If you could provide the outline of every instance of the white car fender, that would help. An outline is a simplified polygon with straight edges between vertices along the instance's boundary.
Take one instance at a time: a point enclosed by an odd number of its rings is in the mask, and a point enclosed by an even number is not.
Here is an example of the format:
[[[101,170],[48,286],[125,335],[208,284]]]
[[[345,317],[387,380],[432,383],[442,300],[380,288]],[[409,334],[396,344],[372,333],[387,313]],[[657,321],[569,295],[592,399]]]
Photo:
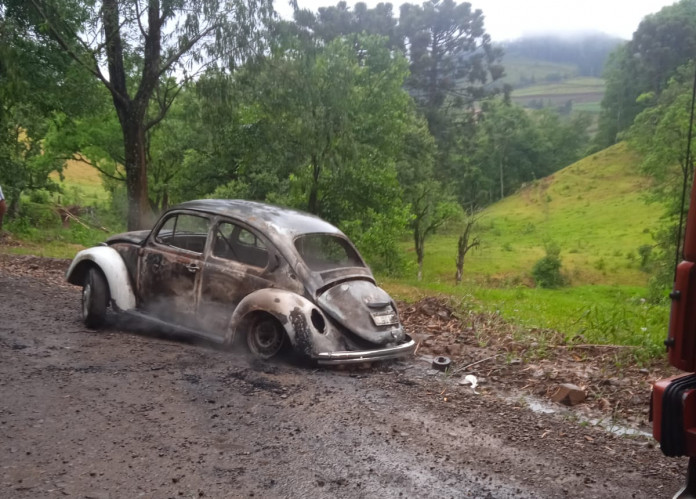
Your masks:
[[[93,265],[100,269],[106,278],[109,288],[111,299],[119,310],[125,311],[136,308],[136,300],[125,263],[119,253],[114,249],[108,246],[97,246],[80,251],[73,260],[66,274],[66,280],[72,284],[82,285],[87,269]]]

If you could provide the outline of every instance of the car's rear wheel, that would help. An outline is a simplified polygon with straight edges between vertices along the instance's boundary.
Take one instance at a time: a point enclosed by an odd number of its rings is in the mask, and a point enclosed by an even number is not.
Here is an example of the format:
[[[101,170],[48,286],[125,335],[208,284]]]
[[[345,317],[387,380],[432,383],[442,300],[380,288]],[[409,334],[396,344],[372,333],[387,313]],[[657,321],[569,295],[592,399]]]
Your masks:
[[[246,335],[247,345],[252,354],[261,359],[269,359],[279,353],[285,344],[285,332],[280,324],[273,318],[269,316],[259,316],[252,321],[249,329]]]
[[[86,274],[83,286],[82,295],[82,314],[85,325],[90,328],[98,328],[104,324],[106,317],[106,311],[108,303],[108,287],[105,279],[102,273],[96,268],[90,268]]]

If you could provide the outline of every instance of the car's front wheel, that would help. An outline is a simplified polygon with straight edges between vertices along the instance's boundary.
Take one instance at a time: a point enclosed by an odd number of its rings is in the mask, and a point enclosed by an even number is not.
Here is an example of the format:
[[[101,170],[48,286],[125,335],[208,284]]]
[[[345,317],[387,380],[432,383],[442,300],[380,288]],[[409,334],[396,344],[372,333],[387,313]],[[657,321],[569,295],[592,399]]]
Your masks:
[[[82,293],[82,314],[85,325],[90,328],[98,328],[104,324],[106,317],[106,311],[108,303],[108,285],[102,273],[97,268],[91,268],[86,272]]]
[[[263,359],[269,359],[279,353],[283,347],[285,342],[285,332],[280,324],[274,318],[267,316],[258,316],[251,324],[246,336],[247,344],[250,351],[257,357]]]

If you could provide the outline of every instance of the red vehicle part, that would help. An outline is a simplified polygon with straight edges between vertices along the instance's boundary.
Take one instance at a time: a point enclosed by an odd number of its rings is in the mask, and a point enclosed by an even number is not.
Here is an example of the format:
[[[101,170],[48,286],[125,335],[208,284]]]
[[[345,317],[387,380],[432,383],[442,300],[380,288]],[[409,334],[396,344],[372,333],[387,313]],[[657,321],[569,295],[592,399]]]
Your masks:
[[[692,187],[684,240],[683,259],[676,271],[674,289],[670,295],[672,303],[668,338],[665,342],[667,347],[670,364],[679,369],[686,372],[696,372],[696,230],[696,182]]]
[[[668,337],[665,343],[670,364],[679,369],[691,373],[696,372],[696,182],[692,185],[683,250],[683,260],[676,269],[674,288],[670,295],[672,302]],[[687,456],[696,457],[696,374],[692,374],[660,380],[654,384],[651,406],[651,413],[653,421],[653,436],[660,442],[663,453],[669,456]]]
[[[653,437],[660,442],[663,453],[668,456],[696,456],[696,374],[676,376],[656,382],[653,387],[652,399]]]
[[[682,261],[677,268],[675,284],[674,289],[670,295],[672,302],[669,331],[669,335],[665,343],[667,347],[670,364],[679,369],[688,372],[696,372],[696,264],[692,261]]]

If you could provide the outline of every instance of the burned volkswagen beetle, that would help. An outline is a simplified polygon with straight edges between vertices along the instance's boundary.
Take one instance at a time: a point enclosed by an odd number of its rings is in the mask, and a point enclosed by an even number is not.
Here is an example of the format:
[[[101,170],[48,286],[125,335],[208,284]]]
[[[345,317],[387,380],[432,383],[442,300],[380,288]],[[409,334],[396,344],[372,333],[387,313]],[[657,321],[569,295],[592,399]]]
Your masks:
[[[275,356],[285,345],[321,364],[346,364],[408,356],[415,350],[415,343],[404,331],[399,321],[395,304],[388,294],[376,285],[374,277],[352,244],[340,230],[315,216],[266,204],[237,200],[199,200],[182,203],[165,212],[151,231],[136,231],[113,236],[99,246],[83,250],[76,255],[66,274],[67,282],[82,286],[82,313],[86,326],[95,328],[103,325],[108,307],[117,312],[166,323],[186,332],[229,345],[243,340],[254,355],[265,359]]]

